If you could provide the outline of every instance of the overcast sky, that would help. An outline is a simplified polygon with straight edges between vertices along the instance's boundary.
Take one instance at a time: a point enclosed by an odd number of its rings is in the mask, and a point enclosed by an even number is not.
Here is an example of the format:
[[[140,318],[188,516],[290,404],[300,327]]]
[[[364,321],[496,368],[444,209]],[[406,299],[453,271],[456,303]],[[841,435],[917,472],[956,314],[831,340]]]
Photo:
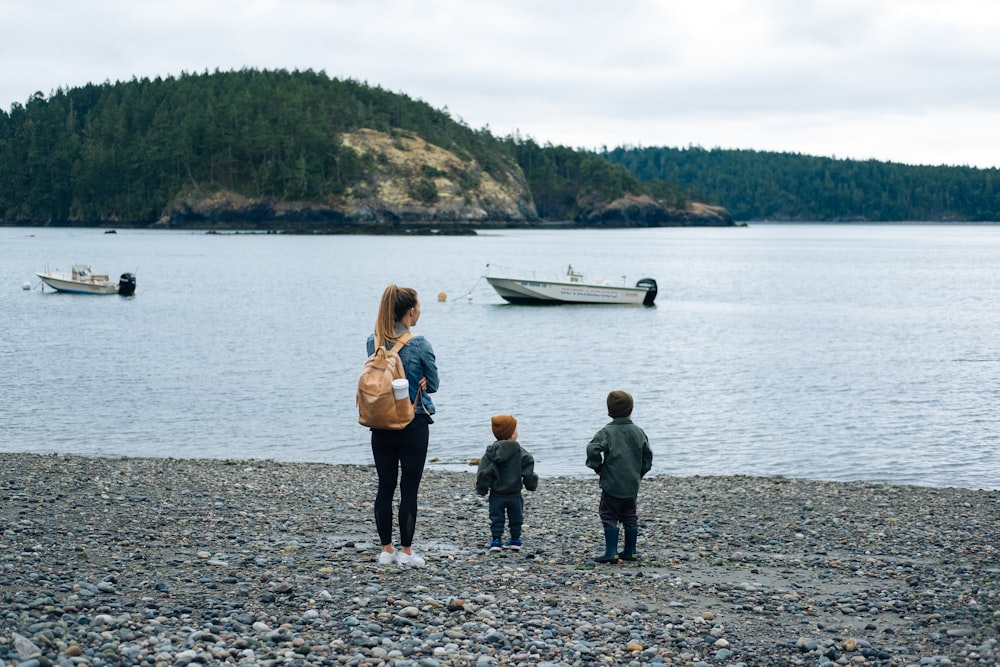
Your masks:
[[[488,126],[495,135],[519,134],[537,141],[585,149],[625,145],[751,149],[921,164],[1000,166],[1000,1],[983,0],[253,0],[0,0],[0,109],[24,102],[32,95],[90,83],[243,68],[325,71],[331,77],[356,79],[422,100],[477,129]]]

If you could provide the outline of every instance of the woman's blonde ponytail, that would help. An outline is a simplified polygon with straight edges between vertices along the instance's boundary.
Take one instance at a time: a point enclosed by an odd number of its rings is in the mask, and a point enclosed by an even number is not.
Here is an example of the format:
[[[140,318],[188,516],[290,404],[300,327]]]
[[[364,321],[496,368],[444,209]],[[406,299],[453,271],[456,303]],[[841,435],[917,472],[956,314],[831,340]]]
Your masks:
[[[385,288],[381,298],[374,330],[374,340],[376,348],[396,340],[395,324],[413,307],[417,305],[417,291],[411,288],[401,287],[395,284],[391,284]]]

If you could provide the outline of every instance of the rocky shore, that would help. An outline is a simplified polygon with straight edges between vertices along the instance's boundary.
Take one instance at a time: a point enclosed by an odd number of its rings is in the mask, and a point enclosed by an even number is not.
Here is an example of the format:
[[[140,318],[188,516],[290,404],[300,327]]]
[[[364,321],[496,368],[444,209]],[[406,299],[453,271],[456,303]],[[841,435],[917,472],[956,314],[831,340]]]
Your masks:
[[[432,667],[466,665],[997,665],[1000,661],[1000,492],[742,477],[655,477],[644,481],[639,496],[641,562],[598,566],[592,559],[602,545],[596,478],[546,478],[526,497],[524,547],[520,552],[488,553],[487,502],[474,494],[474,474],[429,468],[423,480],[415,548],[427,558],[425,568],[378,566],[372,508],[376,479],[372,467],[260,461],[109,458],[1,453],[0,464],[0,660],[5,665],[384,665]]]

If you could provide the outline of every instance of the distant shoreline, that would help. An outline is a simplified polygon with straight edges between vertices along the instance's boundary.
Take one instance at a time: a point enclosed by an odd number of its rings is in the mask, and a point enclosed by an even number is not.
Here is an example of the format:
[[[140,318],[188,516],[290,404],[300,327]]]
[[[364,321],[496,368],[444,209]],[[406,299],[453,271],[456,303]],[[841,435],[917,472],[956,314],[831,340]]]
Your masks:
[[[569,221],[506,222],[472,221],[464,222],[431,220],[401,223],[360,223],[350,222],[313,225],[291,221],[257,222],[232,222],[212,224],[165,224],[140,222],[104,221],[73,223],[47,223],[35,221],[29,222],[0,220],[0,227],[20,228],[73,229],[103,229],[109,232],[119,229],[174,231],[213,234],[361,235],[380,236],[423,236],[430,235],[451,236],[476,235],[477,231],[530,230],[567,230],[681,228],[689,227],[736,228],[749,226],[746,222],[735,222],[728,224],[695,224],[682,222],[653,224],[620,222],[600,223],[580,223]]]

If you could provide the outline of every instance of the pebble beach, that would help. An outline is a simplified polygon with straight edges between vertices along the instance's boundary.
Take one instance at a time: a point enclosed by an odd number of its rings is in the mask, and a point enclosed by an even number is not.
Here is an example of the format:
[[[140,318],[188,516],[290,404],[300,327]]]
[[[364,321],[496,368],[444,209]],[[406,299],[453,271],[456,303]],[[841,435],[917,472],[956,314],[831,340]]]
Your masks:
[[[639,563],[597,564],[592,559],[603,547],[597,478],[541,478],[537,492],[525,494],[524,549],[490,554],[486,500],[474,493],[474,472],[427,468],[421,488],[415,548],[426,560],[425,567],[379,566],[372,506],[377,478],[373,467],[248,460],[117,458],[0,453],[0,663],[28,667],[56,665],[356,665],[414,667],[517,665],[1000,665],[1000,491],[749,477],[654,477],[643,480],[639,496]]]

